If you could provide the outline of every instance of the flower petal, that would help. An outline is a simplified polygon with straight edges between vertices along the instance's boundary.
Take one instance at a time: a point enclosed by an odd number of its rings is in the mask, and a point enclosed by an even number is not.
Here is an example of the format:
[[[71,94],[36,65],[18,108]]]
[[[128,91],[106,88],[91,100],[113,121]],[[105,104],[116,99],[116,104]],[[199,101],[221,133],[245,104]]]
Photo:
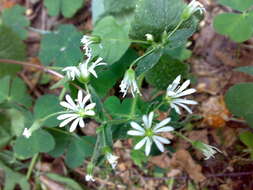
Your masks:
[[[163,137],[157,136],[156,135],[152,137],[154,138],[160,142],[164,144],[170,144],[170,141],[167,139]]]
[[[136,136],[143,136],[144,134],[145,133],[140,131],[134,130],[130,130],[126,133],[129,135]]]
[[[154,141],[156,145],[161,152],[164,152],[164,147],[162,143],[155,138],[153,138]]]
[[[135,122],[131,122],[130,124],[132,128],[133,128],[139,131],[144,132],[146,131],[139,125],[139,124]]]
[[[172,109],[173,108],[174,108],[176,112],[180,115],[181,115],[181,112],[179,108],[176,104],[172,103],[170,104]]]
[[[174,130],[174,128],[170,126],[167,126],[159,128],[153,131],[156,133],[165,132],[169,132]]]
[[[145,129],[146,128],[149,128],[148,116],[147,115],[143,115],[142,119],[144,124]]]
[[[178,98],[176,99],[175,100],[174,98],[173,103],[182,103],[184,104],[195,105],[199,103],[193,100],[190,100]]]
[[[77,107],[75,106],[73,106],[68,103],[64,101],[63,101],[59,103],[61,104],[60,105],[68,109],[75,110],[76,110]]]
[[[192,89],[188,89],[176,95],[175,97],[180,97],[184,96],[189,95],[196,92],[196,89],[190,88]]]
[[[70,130],[68,131],[73,132],[75,130],[79,122],[80,118],[76,118],[73,122],[70,127]]]
[[[148,123],[149,123],[148,127],[149,129],[152,125],[153,118],[154,116],[154,112],[151,112],[148,117]]]
[[[68,114],[63,114],[58,116],[57,119],[60,120],[64,120],[68,118],[78,116],[77,114],[73,113],[66,113]]]
[[[187,106],[181,103],[174,103],[183,108],[191,114],[192,114],[192,110]]]
[[[85,115],[92,116],[94,116],[96,114],[94,110],[87,110],[86,112],[85,110]]]
[[[85,127],[85,122],[84,124],[83,118],[80,118],[79,120],[79,124],[81,128]]]
[[[79,104],[82,104],[83,97],[83,93],[82,90],[79,90],[78,93],[78,98],[77,99]]]
[[[186,89],[190,84],[190,80],[188,80],[184,82],[176,92],[177,93],[179,93]]]
[[[144,138],[135,145],[134,149],[137,150],[141,148],[146,142],[148,138],[149,137],[146,137]]]
[[[79,116],[75,116],[71,117],[67,119],[60,123],[59,127],[64,127],[65,126],[73,120],[77,118]]]
[[[163,120],[154,127],[154,131],[155,130],[159,128],[168,124],[171,120],[171,118],[167,118]]]
[[[74,107],[76,107],[76,105],[70,95],[66,95],[66,99],[69,104]]]
[[[152,143],[150,139],[148,137],[145,148],[145,152],[146,156],[148,156],[151,150]]]
[[[92,103],[88,104],[85,108],[86,110],[90,110],[94,108],[96,105],[96,103]]]

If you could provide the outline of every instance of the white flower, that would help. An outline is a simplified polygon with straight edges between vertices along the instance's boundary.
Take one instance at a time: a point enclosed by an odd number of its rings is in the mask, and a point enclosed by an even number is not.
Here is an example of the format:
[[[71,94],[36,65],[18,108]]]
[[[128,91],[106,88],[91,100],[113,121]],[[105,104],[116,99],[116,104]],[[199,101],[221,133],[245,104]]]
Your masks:
[[[182,19],[186,20],[193,14],[198,11],[200,11],[200,12],[202,15],[205,11],[205,9],[203,5],[199,2],[195,0],[192,0],[184,10],[182,14]]]
[[[172,127],[166,125],[170,122],[171,118],[167,118],[162,121],[154,126],[152,126],[152,122],[154,114],[154,112],[152,112],[148,115],[144,115],[142,119],[143,119],[143,127],[137,123],[136,122],[132,122],[130,123],[133,129],[127,132],[128,135],[139,136],[143,136],[144,138],[135,145],[134,149],[139,149],[143,146],[145,145],[145,154],[148,156],[151,150],[152,143],[154,142],[158,148],[161,152],[164,152],[164,145],[162,144],[170,144],[169,140],[160,136],[158,136],[158,133],[173,131],[175,129]]]
[[[90,181],[94,182],[96,180],[94,178],[91,174],[87,174],[85,177],[85,179],[87,182]]]
[[[195,0],[193,0],[188,4],[188,8],[191,15],[192,14],[196,12],[196,11],[200,11],[200,12],[202,15],[205,11],[205,9],[203,5],[199,2]]]
[[[119,157],[114,155],[110,153],[107,153],[106,156],[106,158],[114,170],[116,168],[118,161],[117,161]]]
[[[90,36],[84,35],[81,40],[81,42],[84,46],[84,50],[85,49],[88,47],[89,47],[90,44],[94,43],[93,38],[94,37]]]
[[[25,128],[22,135],[26,137],[27,138],[29,138],[32,134],[32,132],[27,128]]]
[[[186,89],[190,84],[190,80],[185,81],[180,87],[180,83],[181,77],[180,75],[168,86],[166,94],[166,99],[168,103],[170,103],[171,108],[174,108],[177,113],[180,114],[181,114],[179,107],[181,107],[188,111],[190,113],[192,113],[191,109],[186,105],[196,105],[197,103],[196,101],[179,98],[193,93],[197,91],[196,90],[192,88],[186,90]]]
[[[154,38],[152,34],[145,34],[145,36],[147,40],[148,41],[152,41],[153,43],[154,39]]]
[[[129,90],[130,90],[133,97],[135,97],[135,94],[137,94],[141,95],[135,76],[135,71],[131,68],[127,70],[122,81],[120,85],[120,92],[123,93],[123,97],[125,97],[128,91]]]
[[[200,150],[204,154],[205,158],[205,160],[207,160],[211,158],[212,156],[212,158],[216,157],[214,155],[219,152],[221,153],[221,151],[217,148],[213,146],[208,145],[200,141],[196,141],[192,143],[194,147]]]
[[[70,66],[65,68],[61,71],[67,72],[66,73],[67,77],[69,80],[73,80],[78,76],[80,76],[80,72],[78,68],[79,67],[71,66]]]
[[[67,125],[68,123],[72,122],[71,126],[70,127],[70,132],[73,132],[76,128],[78,124],[83,128],[85,125],[83,118],[89,116],[94,116],[95,114],[94,110],[93,110],[96,105],[95,103],[91,103],[86,106],[85,104],[89,101],[90,97],[90,94],[86,95],[83,99],[83,94],[82,90],[79,90],[78,92],[78,96],[77,100],[73,101],[73,99],[68,95],[66,95],[66,101],[60,102],[60,105],[68,109],[68,113],[60,115],[56,118],[59,120],[65,120],[60,123],[59,127],[63,127]]]
[[[95,77],[97,78],[97,75],[95,69],[97,66],[106,65],[108,65],[104,62],[101,61],[103,60],[100,56],[94,63],[93,61],[89,67],[89,60],[86,61],[80,65],[79,64],[80,76],[81,78],[85,78],[84,79],[89,77],[90,73]]]

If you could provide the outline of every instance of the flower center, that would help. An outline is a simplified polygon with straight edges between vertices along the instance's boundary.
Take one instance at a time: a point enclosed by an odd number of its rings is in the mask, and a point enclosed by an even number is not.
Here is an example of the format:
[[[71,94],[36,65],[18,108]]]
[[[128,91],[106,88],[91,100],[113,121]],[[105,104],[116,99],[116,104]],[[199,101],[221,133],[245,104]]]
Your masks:
[[[146,129],[145,133],[145,137],[146,136],[150,137],[154,135],[153,130],[149,128],[150,129]]]
[[[83,110],[79,110],[78,113],[80,116],[81,118],[82,116],[82,118],[86,116],[85,111]]]

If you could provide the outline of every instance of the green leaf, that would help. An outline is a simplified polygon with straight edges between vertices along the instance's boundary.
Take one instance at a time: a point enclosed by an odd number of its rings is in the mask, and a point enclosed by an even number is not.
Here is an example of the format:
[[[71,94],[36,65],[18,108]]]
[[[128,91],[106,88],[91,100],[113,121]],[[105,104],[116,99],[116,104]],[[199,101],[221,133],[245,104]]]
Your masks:
[[[131,25],[130,36],[136,39],[143,39],[145,38],[145,34],[151,34],[155,36],[155,38],[160,38],[161,35],[165,30],[170,31],[175,28],[175,26],[179,23],[182,12],[184,8],[184,3],[180,0],[139,0],[136,7],[134,19]]]
[[[251,7],[253,4],[253,0],[242,0],[244,1],[240,0],[220,0],[220,2],[219,0],[220,4],[231,7],[232,8],[239,11],[244,11]]]
[[[163,56],[155,67],[145,74],[145,78],[147,81],[149,83],[159,89],[166,89],[171,82],[179,75],[183,75],[184,76],[186,75],[188,70],[188,66],[185,64],[184,64],[177,60],[170,58],[172,57],[167,56]]]
[[[118,24],[114,18],[115,17],[108,16],[99,21],[96,25],[94,29],[92,34],[96,36],[100,37],[100,43],[98,44],[94,44],[93,43],[92,48],[94,52],[94,55],[97,55],[103,58],[109,64],[111,64],[117,61],[124,55],[128,48],[130,44],[130,39],[129,41],[128,33],[125,29],[124,26]]]
[[[148,160],[148,158],[143,151],[137,150],[131,150],[131,157],[134,162],[137,166],[142,167],[142,164],[146,163]]]
[[[83,163],[84,159],[91,156],[93,152],[96,139],[94,137],[88,136],[83,136],[85,137],[78,138],[74,138],[72,139],[67,151],[65,163],[71,168],[75,168],[79,166]]]
[[[109,90],[115,85],[119,78],[123,77],[125,71],[130,65],[137,57],[137,55],[135,51],[131,49],[129,49],[121,59],[112,65],[110,65],[107,69],[97,73],[99,77],[91,81],[92,86],[96,89],[97,93],[102,97],[106,95]]]
[[[5,178],[4,189],[2,190],[11,190],[15,189],[15,188],[18,183],[19,187],[23,190],[29,190],[30,188],[30,186],[28,182],[27,181],[25,176],[14,171],[3,163],[4,162],[0,161],[0,168],[4,170],[5,174]]]
[[[104,5],[106,12],[114,14],[122,14],[122,12],[126,12],[133,11],[135,8],[137,1],[138,0],[127,0],[129,1],[121,0],[116,0],[118,1],[112,0],[106,0],[105,2],[104,0]]]
[[[19,156],[24,157],[22,158],[27,158],[31,157],[37,153],[43,152],[47,152],[51,151],[54,147],[55,146],[55,142],[53,136],[45,130],[39,129],[32,133],[31,137],[28,139],[23,136],[21,136],[16,140],[13,148],[14,148],[15,153]]]
[[[25,8],[18,5],[16,5],[11,8],[5,9],[4,10],[2,16],[3,24],[11,28],[13,32],[17,34],[18,35],[20,39],[26,39],[28,33],[26,29],[25,28],[29,26],[30,23],[28,19],[24,16],[26,8],[25,10]]]
[[[50,155],[56,158],[56,157],[60,157],[64,153],[72,138],[70,134],[65,134],[65,132],[63,131],[50,131],[51,135],[53,135],[55,142],[55,146],[53,150],[49,152]]]
[[[0,79],[0,83],[2,84],[0,87],[0,103],[4,101],[9,101],[7,102],[15,103],[21,105],[25,105],[23,106],[29,107],[31,106],[32,100],[30,96],[27,92],[27,88],[24,82],[19,78],[18,77],[12,78],[9,76],[3,77],[5,78]]]
[[[248,14],[227,13],[221,13],[223,14],[218,15],[214,18],[214,22],[213,25],[215,30],[220,34],[225,35],[231,38],[233,41],[238,42],[242,42],[247,40],[250,39],[253,33],[252,20],[252,16]]]
[[[47,94],[49,95],[44,95],[37,99],[34,109],[34,119],[37,120],[43,119],[51,114],[61,111],[61,106],[60,106],[58,97],[54,95],[51,95]],[[58,125],[59,121],[55,118],[58,116],[54,115],[56,116],[51,117],[44,122],[44,125],[49,127],[53,127],[57,125]]]
[[[253,103],[252,99],[253,95],[253,83],[243,83],[232,86],[229,90],[228,90],[225,96],[225,101],[228,108],[233,114],[239,117],[243,117],[248,119],[253,117]],[[251,124],[252,127],[253,125],[253,123],[249,123]]]
[[[139,62],[136,69],[136,75],[139,76],[146,73],[147,72],[155,66],[158,62],[161,57],[163,52],[162,49],[156,49],[156,50],[139,61]]]
[[[59,182],[64,185],[64,187],[68,189],[69,190],[83,190],[83,188],[75,181],[70,178],[61,176],[53,173],[47,173],[46,176],[51,179],[55,181]]]
[[[240,133],[240,137],[239,135],[241,141],[248,147],[251,154],[251,158],[253,159],[253,140],[252,142],[253,137],[253,133],[248,131],[247,131]]]
[[[82,7],[84,0],[70,0],[72,1],[66,0],[44,0],[44,4],[47,9],[50,16],[56,16],[60,14],[60,12],[62,13],[64,17],[70,18],[71,17]]]
[[[7,112],[7,113],[10,119],[11,123],[11,134],[16,136],[20,136],[22,133],[25,127],[25,115],[23,115],[23,113],[15,109],[10,109],[5,111]]]
[[[245,73],[251,75],[253,75],[253,66],[243,66],[245,67],[241,67],[234,69],[237,71]]]
[[[0,148],[4,147],[11,139],[14,136],[11,134],[11,130],[9,126],[10,126],[10,120],[6,114],[7,113],[2,112],[1,114],[0,112]]]
[[[20,60],[24,60],[25,58],[26,53],[25,50],[25,46],[24,44],[16,34],[9,28],[3,25],[0,25],[0,42],[1,40],[0,47],[0,59],[7,59]],[[13,64],[3,63],[1,61],[0,76],[1,77],[5,75],[15,75],[17,71],[19,71],[21,67],[20,65],[15,65]]]
[[[65,67],[68,66],[72,66],[79,63],[82,58],[82,53],[80,49],[80,45],[81,33],[72,25],[60,25],[57,31],[47,34],[44,35],[42,39],[40,52],[39,53],[39,57],[43,64],[46,65],[55,64],[55,66]]]

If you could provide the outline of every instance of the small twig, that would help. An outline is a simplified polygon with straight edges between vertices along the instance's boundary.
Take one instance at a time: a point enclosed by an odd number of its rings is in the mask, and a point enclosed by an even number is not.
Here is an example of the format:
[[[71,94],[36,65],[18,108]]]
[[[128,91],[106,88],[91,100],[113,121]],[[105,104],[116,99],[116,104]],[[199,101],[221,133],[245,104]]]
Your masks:
[[[36,97],[40,97],[41,95],[35,88],[35,87],[25,75],[24,73],[20,73],[19,75],[24,81],[32,92],[34,93]]]
[[[36,68],[50,74],[55,76],[59,78],[63,78],[65,77],[61,74],[53,70],[47,68],[41,65],[38,65],[26,62],[19,61],[7,59],[0,59],[0,63],[4,63],[11,64],[21,65],[25,66],[32,67]]]

